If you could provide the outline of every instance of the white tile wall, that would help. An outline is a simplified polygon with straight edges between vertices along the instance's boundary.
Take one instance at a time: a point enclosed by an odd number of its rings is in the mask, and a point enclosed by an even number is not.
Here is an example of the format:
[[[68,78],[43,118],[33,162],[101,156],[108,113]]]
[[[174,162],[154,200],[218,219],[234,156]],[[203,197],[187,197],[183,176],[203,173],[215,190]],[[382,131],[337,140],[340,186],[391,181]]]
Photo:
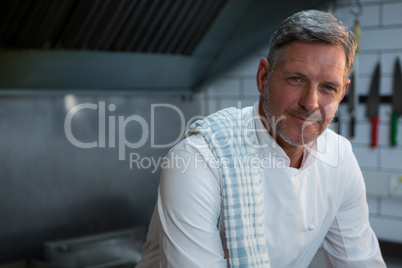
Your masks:
[[[372,74],[374,70],[375,66],[379,61],[381,59],[380,54],[362,54],[360,55],[359,56],[359,71],[360,75],[364,74],[368,75],[372,75]],[[380,65],[383,67],[382,70],[384,70],[384,65],[385,64]]]
[[[362,147],[360,147],[354,146],[353,150],[357,159],[358,159],[359,164],[362,168],[364,167],[368,167],[377,168],[379,165],[379,151],[375,149],[372,149],[366,146]]]
[[[208,94],[211,97],[234,96],[239,96],[240,94],[240,80],[238,77],[232,76],[227,76],[218,80],[213,84],[209,87]]]
[[[383,7],[383,25],[389,25],[398,24],[402,24],[402,18],[401,14],[402,10],[402,3],[394,3],[392,4],[384,4]]]
[[[241,76],[248,75],[255,75],[257,71],[259,64],[260,59],[265,57],[267,56],[260,51],[257,52],[257,53],[248,58],[239,65],[237,66],[232,70],[228,72],[228,75],[232,75],[236,76],[237,75]],[[265,51],[268,52],[268,50]]]
[[[369,197],[367,198],[367,202],[369,209],[369,213],[372,214],[379,214],[380,212],[378,207],[379,199],[378,197]]]
[[[210,97],[208,103],[208,111],[206,111],[206,114],[210,114],[215,112],[219,110],[221,106],[220,103],[220,99]]]
[[[381,148],[383,149],[380,151],[381,167],[382,168],[386,169],[401,170],[402,172],[402,149],[400,146],[396,148],[392,147]],[[402,144],[402,140],[400,140],[401,142]]]
[[[400,58],[399,59],[402,65],[402,51],[398,53],[383,53],[381,56],[381,63],[382,71],[385,75],[386,74],[392,75],[394,72],[393,67],[394,69],[394,65],[396,58]],[[401,47],[402,49],[402,44]]]
[[[357,108],[356,138],[351,139],[355,154],[361,166],[365,177],[368,197],[367,201],[369,206],[372,226],[377,235],[381,239],[402,243],[402,199],[389,199],[389,191],[391,178],[390,174],[402,174],[402,119],[399,120],[398,133],[399,147],[389,147],[389,122],[391,110],[390,104],[381,104],[379,112],[380,119],[379,138],[379,146],[374,149],[370,149],[370,138],[371,125],[365,114],[366,108],[365,104],[360,104]],[[381,78],[380,91],[381,95],[388,96],[392,95],[392,78],[394,61],[398,56],[402,61],[402,0],[361,0],[363,12],[359,18],[362,29],[362,38],[361,53],[359,57],[359,86],[358,93],[365,97],[368,93],[374,68],[377,63],[381,62]],[[242,107],[253,105],[259,96],[256,86],[255,77],[260,58],[265,57],[268,52],[268,47],[256,52],[208,87],[208,113],[230,106],[236,106],[240,100]],[[342,0],[337,3],[338,8],[333,13],[353,29],[355,17],[349,9],[358,10],[356,1]],[[339,108],[339,112],[341,119],[341,134],[348,138],[348,129],[349,115],[347,111],[347,106],[342,104]]]
[[[252,77],[247,77],[243,79],[243,87],[244,85],[243,95],[246,96],[258,98],[260,93],[259,93],[257,88],[256,79],[255,75]]]
[[[398,217],[401,217],[402,219],[402,208],[401,201],[396,199],[382,198],[381,203],[381,214],[386,215]],[[401,223],[401,227],[402,229],[402,225]]]
[[[377,51],[389,49],[401,49],[402,43],[402,27],[400,28],[389,28],[369,30],[362,29],[361,38],[361,51],[368,50],[375,50]]]
[[[376,4],[375,6],[365,6],[362,14],[359,18],[358,16],[360,26],[362,27],[369,26],[374,26],[378,25],[380,21],[380,17],[379,8]],[[350,7],[348,6],[341,6],[341,7],[334,10],[333,14],[345,24],[349,26],[352,30],[354,25],[355,20],[355,16],[352,12]],[[353,5],[352,10],[357,11],[358,11],[358,7]]]
[[[399,242],[399,244],[402,240],[402,235],[401,220],[391,218],[383,217],[370,217],[370,223],[378,238],[381,239],[392,242]]]
[[[245,107],[255,105],[253,104],[257,101],[253,99],[247,100],[249,99],[244,99],[240,100],[235,98],[233,99],[222,99],[220,105],[221,105],[220,108],[221,109],[228,107],[244,108]]]

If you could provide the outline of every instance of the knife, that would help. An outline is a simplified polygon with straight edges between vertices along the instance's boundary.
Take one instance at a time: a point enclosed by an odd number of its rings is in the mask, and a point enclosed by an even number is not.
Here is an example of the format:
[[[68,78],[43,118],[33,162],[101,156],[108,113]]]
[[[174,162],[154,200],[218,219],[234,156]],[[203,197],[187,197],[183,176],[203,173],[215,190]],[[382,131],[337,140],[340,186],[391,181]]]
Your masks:
[[[359,78],[359,59],[361,39],[361,29],[360,24],[358,19],[355,19],[353,32],[354,32],[356,39],[357,46],[354,60],[354,64],[353,71],[351,79],[351,83],[348,90],[349,91],[348,104],[348,110],[350,117],[349,130],[349,134],[350,138],[354,138],[355,134],[356,108],[358,105],[358,100]]]
[[[355,86],[355,81],[356,77],[355,73],[352,73],[351,78],[352,81],[348,89],[348,110],[350,118],[349,125],[349,137],[352,138],[355,136],[355,109],[356,105],[355,101],[356,97]]]
[[[370,88],[369,95],[367,101],[367,103],[366,116],[369,117],[372,125],[371,132],[371,147],[374,148],[377,146],[378,142],[378,122],[379,120],[378,113],[380,101],[379,89],[380,79],[380,63],[377,63],[371,83]]]
[[[397,137],[398,119],[399,117],[402,113],[402,79],[401,68],[399,58],[397,58],[395,62],[394,68],[393,83],[393,93],[392,104],[391,127],[391,145],[396,147],[397,143]]]

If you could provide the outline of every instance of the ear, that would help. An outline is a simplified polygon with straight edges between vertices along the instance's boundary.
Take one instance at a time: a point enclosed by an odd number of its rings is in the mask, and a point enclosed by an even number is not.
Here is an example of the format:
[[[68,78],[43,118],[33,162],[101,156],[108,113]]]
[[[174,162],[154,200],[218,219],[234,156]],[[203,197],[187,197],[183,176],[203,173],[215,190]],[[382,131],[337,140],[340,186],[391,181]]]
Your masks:
[[[342,97],[341,97],[340,101],[342,101],[350,84],[351,82],[351,81],[349,78],[346,82],[345,87],[343,91]]]
[[[264,58],[260,60],[258,68],[256,80],[258,90],[262,96],[264,93],[265,85],[268,74],[269,69],[269,65],[268,61]]]

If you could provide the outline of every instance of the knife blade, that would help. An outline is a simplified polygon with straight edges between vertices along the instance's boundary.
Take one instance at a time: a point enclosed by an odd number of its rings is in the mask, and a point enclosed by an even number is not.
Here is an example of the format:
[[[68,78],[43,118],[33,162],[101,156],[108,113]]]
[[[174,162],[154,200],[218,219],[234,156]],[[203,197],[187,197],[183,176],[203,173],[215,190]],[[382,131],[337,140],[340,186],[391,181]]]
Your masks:
[[[349,124],[349,136],[350,138],[354,138],[355,134],[355,113],[356,105],[355,100],[356,98],[355,93],[356,95],[355,88],[355,82],[356,76],[354,72],[351,75],[351,82],[348,88],[348,110],[350,119]]]
[[[399,58],[397,58],[395,62],[394,68],[393,81],[393,91],[392,104],[391,127],[391,145],[396,147],[397,143],[397,137],[398,119],[401,114],[402,116],[402,79],[401,68]]]
[[[356,108],[358,105],[358,100],[359,78],[359,59],[361,39],[361,29],[360,24],[358,19],[356,18],[354,23],[354,27],[353,31],[355,35],[356,39],[357,46],[355,54],[354,62],[353,71],[351,78],[351,83],[349,86],[348,109],[350,117],[349,126],[349,137],[354,139],[355,134]]]
[[[378,123],[379,119],[378,115],[380,100],[379,90],[380,80],[380,63],[377,63],[372,79],[371,83],[368,97],[367,101],[366,116],[370,119],[372,127],[371,128],[371,147],[374,148],[377,146],[378,142]]]

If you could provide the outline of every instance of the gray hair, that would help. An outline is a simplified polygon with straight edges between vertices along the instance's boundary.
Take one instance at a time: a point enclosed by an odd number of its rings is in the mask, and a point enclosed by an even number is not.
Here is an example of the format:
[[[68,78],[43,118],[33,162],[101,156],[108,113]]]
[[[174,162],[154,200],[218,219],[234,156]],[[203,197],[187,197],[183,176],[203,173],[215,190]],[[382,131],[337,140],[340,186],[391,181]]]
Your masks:
[[[344,49],[346,58],[345,81],[349,75],[353,66],[353,62],[355,51],[357,47],[356,38],[349,28],[331,14],[325,12],[314,10],[312,10],[298,12],[287,18],[273,35],[271,39],[271,44],[269,53],[267,59],[273,71],[280,58],[285,48],[293,41],[301,41],[313,43],[321,43],[333,45],[342,45]]]

